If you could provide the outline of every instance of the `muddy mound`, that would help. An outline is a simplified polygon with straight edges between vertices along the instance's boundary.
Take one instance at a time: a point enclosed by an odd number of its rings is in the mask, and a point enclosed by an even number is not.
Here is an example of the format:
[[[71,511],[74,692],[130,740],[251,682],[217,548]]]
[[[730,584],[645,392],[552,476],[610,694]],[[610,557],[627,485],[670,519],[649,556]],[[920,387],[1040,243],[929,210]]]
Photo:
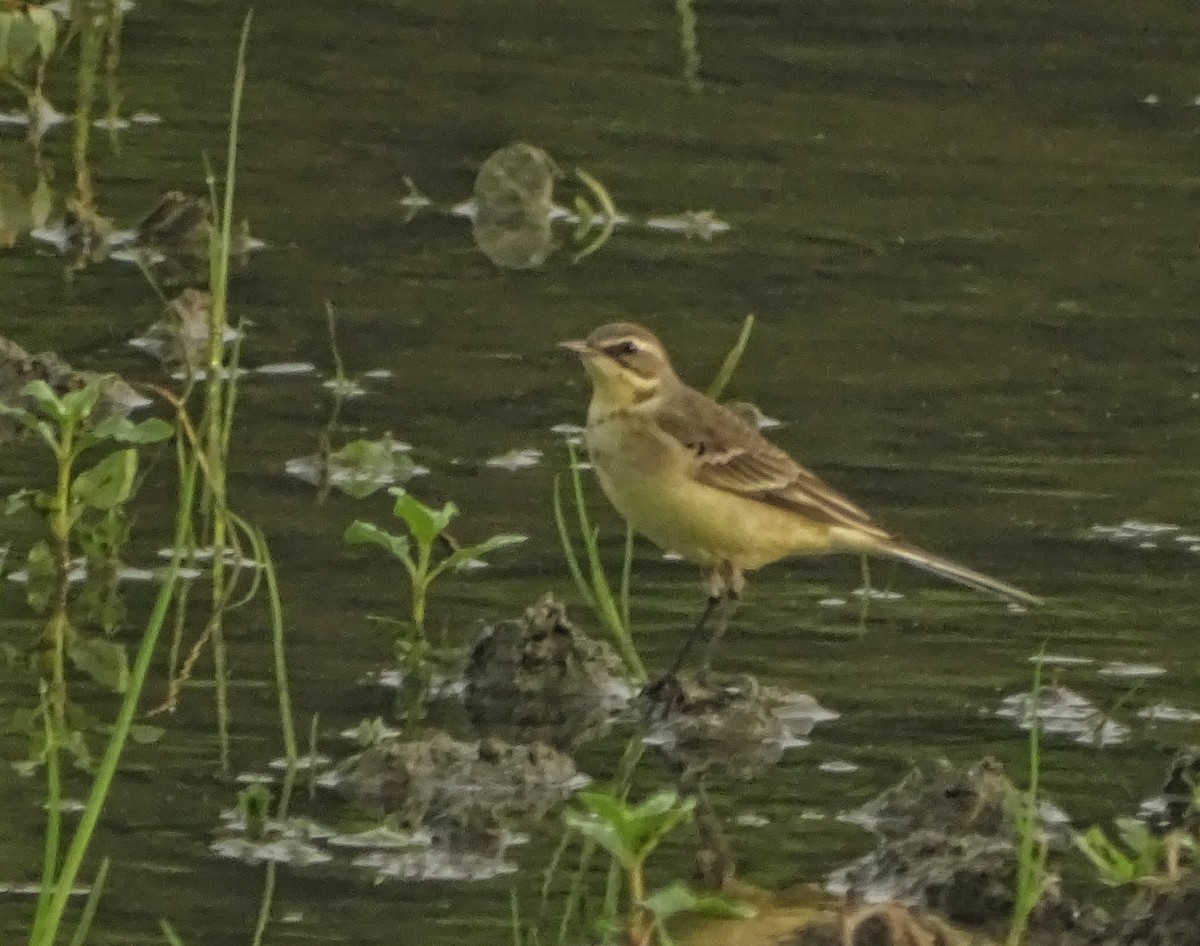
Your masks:
[[[557,746],[573,746],[602,732],[614,714],[626,705],[631,693],[619,658],[607,643],[590,638],[567,621],[566,608],[548,593],[518,620],[502,621],[488,628],[473,649],[464,672],[466,709],[474,725],[481,733],[542,740]]]
[[[1193,873],[1174,885],[1159,887],[1150,887],[1139,892],[1112,922],[1102,937],[1092,940],[1089,946],[1200,946],[1200,878]]]
[[[405,830],[427,829],[447,841],[478,842],[499,834],[510,821],[523,817],[539,818],[564,800],[583,782],[570,758],[544,744],[512,745],[495,738],[462,743],[439,731],[426,738],[415,740],[386,739],[345,760],[321,781],[359,808]]]
[[[1017,829],[1013,815],[1016,792],[998,761],[985,759],[961,770],[943,761],[929,771],[918,769],[846,818],[877,832],[881,840],[874,851],[833,874],[828,885],[832,891],[873,904],[894,900],[935,911],[949,921],[1002,937],[1013,911],[1018,866]],[[1026,942],[1060,944],[1070,936],[1086,933],[1077,908],[1064,894],[1056,878],[1051,877],[1031,918]],[[1041,810],[1039,829],[1044,842],[1056,847],[1066,843],[1065,824],[1052,805]]]
[[[32,381],[43,381],[60,397],[72,391],[79,390],[95,379],[105,377],[105,381],[101,397],[90,418],[94,421],[113,414],[125,414],[148,403],[147,399],[140,395],[127,383],[115,375],[104,376],[94,372],[77,370],[54,352],[44,352],[31,355],[15,342],[0,335],[0,403],[29,410],[35,409],[36,403],[19,392]],[[16,435],[18,427],[10,418],[0,418],[0,443]]]
[[[784,693],[769,687],[761,687],[753,677],[745,676],[723,680],[699,680],[670,674],[647,687],[637,701],[648,729],[646,742],[657,748],[677,770],[693,775],[717,768],[745,778],[777,762],[786,748],[802,744],[815,723],[837,717],[808,695]]]

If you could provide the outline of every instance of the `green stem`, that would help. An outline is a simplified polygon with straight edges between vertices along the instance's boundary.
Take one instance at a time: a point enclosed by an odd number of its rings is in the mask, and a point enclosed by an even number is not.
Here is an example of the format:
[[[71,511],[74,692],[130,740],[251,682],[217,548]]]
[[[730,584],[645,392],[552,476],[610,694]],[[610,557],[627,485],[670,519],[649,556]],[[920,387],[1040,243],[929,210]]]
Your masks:
[[[43,866],[31,941],[36,941],[44,925],[49,903],[53,892],[60,846],[62,794],[58,750],[58,732],[48,710],[46,699],[43,692],[42,705],[42,716],[45,741],[47,784],[47,817],[46,832],[43,844]]]
[[[753,314],[747,314],[734,345],[727,354],[707,392],[712,399],[719,400],[732,377],[745,351],[752,332],[755,320]]]
[[[630,942],[640,946],[648,941],[648,933],[647,924],[648,912],[643,904],[645,893],[644,884],[643,865],[640,860],[632,863],[627,869],[629,892],[629,909],[627,925],[627,932]]]
[[[51,683],[50,700],[56,737],[65,732],[67,697],[65,675],[66,650],[69,631],[68,609],[69,577],[71,566],[71,484],[76,453],[75,440],[76,430],[73,422],[67,421],[63,426],[60,443],[55,450],[58,464],[56,488],[50,520],[50,529],[54,543],[55,577],[54,599],[47,625],[47,634],[51,647]]]
[[[265,536],[259,529],[254,534],[257,546],[256,555],[261,562],[265,573],[272,623],[272,642],[275,677],[282,734],[289,768],[294,768],[298,758],[298,747],[291,699],[284,638],[282,606],[277,581],[276,571]]]
[[[427,545],[418,545],[416,568],[412,577],[412,620],[420,642],[425,640],[425,622],[427,589],[429,578],[429,570],[432,548]]]
[[[152,656],[179,578],[182,536],[178,527],[173,557],[157,597],[131,671],[129,683],[103,756],[98,767],[85,807],[66,854],[53,897],[38,927],[39,936],[31,942],[31,946],[53,946],[71,890],[74,885],[108,795],[137,707],[138,700],[143,689]],[[182,508],[190,508],[190,496],[181,501]]]
[[[89,212],[94,210],[94,190],[88,157],[90,136],[91,119],[103,40],[103,33],[89,4],[84,4],[82,14],[76,19],[79,30],[80,57],[77,69],[77,87],[72,156],[74,165],[76,198],[81,209]]]

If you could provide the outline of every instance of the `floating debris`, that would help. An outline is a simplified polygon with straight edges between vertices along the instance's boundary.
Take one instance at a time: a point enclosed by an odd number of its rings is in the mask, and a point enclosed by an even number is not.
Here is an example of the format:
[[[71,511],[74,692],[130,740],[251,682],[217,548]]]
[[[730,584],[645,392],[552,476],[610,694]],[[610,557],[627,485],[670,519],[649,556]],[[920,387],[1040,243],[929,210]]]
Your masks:
[[[845,760],[838,760],[834,759],[822,763],[817,767],[821,771],[832,774],[848,774],[858,771],[860,767],[856,764]]]
[[[727,232],[731,229],[730,225],[718,219],[713,211],[688,211],[672,216],[650,218],[645,221],[644,225],[647,229],[682,234],[686,239],[698,238],[706,242],[711,242],[714,236]]]
[[[298,376],[316,373],[316,366],[308,362],[279,362],[261,365],[254,369],[254,374],[270,376]]]
[[[411,177],[405,175],[403,181],[408,189],[407,193],[396,202],[406,210],[402,223],[409,223],[423,210],[431,206],[434,202],[418,189]]]
[[[754,828],[763,827],[770,824],[770,819],[760,814],[751,812],[743,812],[735,816],[733,820],[734,824],[741,827],[750,827]]]
[[[870,587],[860,587],[851,591],[850,594],[859,598],[865,598],[872,601],[894,601],[903,599],[904,595],[898,592]]]
[[[564,422],[557,424],[550,428],[551,432],[559,435],[574,442],[585,432],[585,428],[577,424]]]
[[[1079,666],[1092,664],[1095,662],[1093,658],[1069,655],[1051,654],[1039,654],[1030,655],[1027,662],[1034,663],[1040,663],[1046,666]]]
[[[846,599],[837,597],[828,597],[818,601],[818,607],[833,608],[844,607],[848,603]]]
[[[1200,722],[1200,712],[1181,708],[1165,703],[1159,703],[1144,708],[1138,712],[1137,717],[1155,722],[1188,723]]]
[[[1085,538],[1108,541],[1116,544],[1143,550],[1152,550],[1162,548],[1176,548],[1195,554],[1200,554],[1200,535],[1185,531],[1180,525],[1128,520],[1116,526],[1093,525],[1085,533]]]
[[[1030,729],[1035,704],[1037,717],[1045,733],[1071,736],[1077,743],[1099,747],[1120,744],[1128,739],[1130,732],[1128,727],[1107,717],[1082,695],[1062,685],[1043,685],[1036,697],[1027,692],[1021,692],[1005,697],[995,715],[999,717],[1016,721],[1021,729]]]
[[[543,458],[543,452],[535,448],[516,448],[503,454],[491,458],[486,461],[485,466],[503,469],[514,472],[520,470],[538,466]]]
[[[353,866],[370,870],[376,881],[399,880],[481,881],[515,873],[518,866],[504,858],[504,848],[494,852],[481,853],[449,850],[431,846],[426,848],[394,852],[374,852],[358,857],[352,862]]]
[[[253,559],[241,556],[233,548],[224,548],[222,557],[227,566],[239,569],[261,567],[261,563]],[[185,561],[196,563],[207,563],[212,561],[214,557],[214,551],[212,546],[186,550],[185,555]],[[169,547],[163,547],[156,552],[159,557],[165,559],[172,559],[175,551]]]
[[[368,389],[360,383],[350,378],[334,378],[322,382],[322,386],[333,393],[338,398],[344,400],[352,400],[366,395]]]
[[[1156,665],[1136,663],[1121,661],[1111,661],[1098,671],[1101,676],[1105,676],[1129,679],[1147,679],[1162,676],[1168,673],[1166,669]]]
[[[283,820],[270,819],[251,828],[243,812],[235,809],[222,812],[218,836],[210,843],[210,850],[217,855],[251,864],[274,862],[297,868],[304,868],[327,863],[333,859],[318,843],[330,837],[333,831],[305,818],[294,818]]]
[[[412,446],[386,437],[375,440],[356,440],[327,455],[318,452],[286,461],[285,470],[288,475],[314,486],[323,487],[327,484],[355,497],[362,498],[384,487],[399,484],[429,473],[429,469],[416,463],[409,455]]]

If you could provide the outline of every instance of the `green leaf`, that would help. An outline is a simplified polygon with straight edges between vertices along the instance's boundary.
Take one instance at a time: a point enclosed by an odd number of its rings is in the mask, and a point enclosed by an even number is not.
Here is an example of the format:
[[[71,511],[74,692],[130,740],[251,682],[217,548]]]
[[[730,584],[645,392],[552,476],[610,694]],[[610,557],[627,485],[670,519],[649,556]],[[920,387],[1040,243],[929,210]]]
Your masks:
[[[67,393],[61,399],[61,403],[66,419],[76,423],[80,423],[91,415],[102,393],[108,379],[101,377],[92,379],[81,388]]]
[[[131,739],[135,742],[142,745],[147,745],[157,743],[165,734],[164,728],[151,725],[134,723],[130,726],[128,734]]]
[[[123,645],[101,638],[89,638],[76,634],[68,646],[68,654],[75,667],[88,675],[94,680],[118,693],[124,693],[128,685],[129,673],[127,650]]]
[[[129,498],[136,478],[137,466],[137,450],[128,448],[116,451],[103,458],[90,469],[79,474],[72,484],[72,495],[75,502],[96,510],[108,510],[120,505]]]
[[[393,487],[388,490],[396,499],[393,509],[393,514],[404,522],[419,546],[430,547],[435,539],[458,513],[457,507],[452,503],[446,503],[441,510],[436,510],[426,505],[406,491],[399,487]]]
[[[143,445],[162,441],[171,437],[174,431],[171,425],[159,418],[150,418],[136,424],[123,415],[110,415],[98,423],[90,434],[94,440],[114,440],[119,442]]]
[[[21,72],[30,56],[38,49],[39,43],[38,29],[33,20],[24,13],[13,12],[0,15],[8,20],[9,26],[5,55],[7,68],[16,73]]]
[[[568,828],[591,840],[623,864],[629,865],[635,862],[634,852],[626,845],[617,828],[611,823],[592,816],[573,811],[568,811],[563,815]]]
[[[9,516],[29,508],[30,504],[30,497],[35,494],[32,490],[25,488],[21,488],[8,495],[4,500],[2,507],[0,507],[0,515],[5,516]]]
[[[13,21],[18,14],[9,12],[11,13],[0,13],[0,74],[9,68],[9,59],[8,48],[11,29]]]
[[[1096,867],[1099,879],[1108,886],[1118,886],[1131,882],[1134,878],[1134,864],[1105,834],[1099,826],[1093,826],[1084,834],[1073,834],[1073,839],[1076,846],[1092,863]]]
[[[401,476],[407,467],[411,471],[412,461],[402,454],[398,454],[391,439],[386,437],[379,440],[358,439],[348,443],[329,457],[331,467],[346,474],[346,478],[337,480],[334,484],[337,488],[354,498],[365,498]]]
[[[499,548],[516,545],[527,541],[527,537],[522,535],[508,534],[494,536],[473,546],[456,550],[439,564],[439,571],[445,568],[457,569],[473,559],[481,559],[489,553]]]
[[[35,544],[27,553],[25,567],[27,575],[26,594],[29,605],[37,614],[44,614],[48,608],[51,596],[54,590],[55,580],[55,570],[54,559],[49,544],[44,540]]]
[[[409,541],[406,537],[392,534],[371,523],[356,519],[345,530],[343,538],[348,545],[373,545],[383,549],[402,561],[409,560]]]
[[[643,905],[662,921],[682,913],[690,913],[725,919],[746,919],[754,917],[757,912],[754,907],[716,895],[698,895],[685,885],[679,882],[675,883],[652,894],[643,900]]]
[[[20,390],[19,395],[23,398],[28,398],[34,401],[42,412],[46,415],[61,423],[68,416],[62,401],[49,385],[44,381],[39,379],[28,383]]]
[[[0,401],[0,416],[12,418],[26,427],[32,429],[37,419],[25,409]]]
[[[33,708],[20,708],[13,710],[9,717],[4,730],[8,735],[30,735],[44,730],[44,726],[41,715],[42,711],[40,707]]]
[[[35,29],[39,51],[43,61],[47,61],[53,53],[57,42],[58,26],[57,18],[53,12],[43,7],[28,7],[26,13]]]

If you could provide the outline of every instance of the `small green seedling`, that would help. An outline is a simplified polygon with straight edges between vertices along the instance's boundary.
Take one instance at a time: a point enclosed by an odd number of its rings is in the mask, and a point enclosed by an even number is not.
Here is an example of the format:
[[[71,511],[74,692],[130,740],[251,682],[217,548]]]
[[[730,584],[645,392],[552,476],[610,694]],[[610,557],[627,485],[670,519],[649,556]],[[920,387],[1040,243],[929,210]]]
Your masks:
[[[388,490],[396,499],[392,514],[403,523],[407,534],[393,534],[368,521],[356,520],[347,527],[343,538],[350,545],[373,545],[383,549],[402,563],[410,579],[410,621],[420,640],[425,638],[426,603],[429,591],[436,579],[449,569],[457,569],[497,549],[521,543],[527,537],[502,533],[470,547],[455,548],[439,560],[434,562],[434,547],[441,538],[450,545],[445,533],[450,521],[459,514],[457,507],[449,501],[439,511],[427,506],[402,488],[394,487]]]
[[[1099,825],[1091,827],[1086,833],[1072,835],[1075,845],[1095,867],[1098,879],[1106,885],[1116,887],[1131,884],[1143,884],[1158,881],[1174,881],[1178,874],[1180,855],[1185,850],[1195,855],[1200,848],[1195,837],[1183,831],[1173,831],[1161,836],[1155,835],[1139,819],[1126,817],[1114,820],[1121,844],[1114,843]]]
[[[83,387],[60,396],[44,380],[33,381],[22,388],[15,403],[0,403],[0,416],[10,418],[42,440],[55,458],[55,485],[50,491],[24,491],[9,498],[10,507],[26,502],[45,516],[50,537],[33,545],[26,555],[27,598],[34,611],[47,614],[46,640],[49,652],[52,703],[62,721],[66,703],[62,658],[69,657],[76,667],[117,692],[123,692],[129,677],[124,647],[103,637],[87,638],[72,627],[67,614],[68,592],[76,549],[114,559],[126,533],[121,509],[132,495],[138,468],[137,447],[162,440],[172,435],[172,426],[157,418],[136,423],[119,413],[102,416],[101,401],[112,386],[123,384],[110,376],[90,379]],[[111,448],[88,468],[76,472],[84,453]],[[117,611],[100,616],[100,624],[110,627]]]
[[[669,918],[685,913],[696,913],[727,918],[753,916],[752,909],[717,896],[699,895],[677,882],[648,895],[645,890],[644,864],[661,841],[679,826],[692,818],[695,802],[691,799],[681,799],[674,791],[661,791],[638,805],[631,806],[620,798],[607,792],[581,792],[577,797],[585,810],[568,811],[565,816],[567,826],[609,853],[621,871],[627,902],[623,921],[614,916],[600,918],[603,925],[619,928],[624,942],[638,946],[656,942],[662,946],[670,946],[671,941],[665,926]]]

